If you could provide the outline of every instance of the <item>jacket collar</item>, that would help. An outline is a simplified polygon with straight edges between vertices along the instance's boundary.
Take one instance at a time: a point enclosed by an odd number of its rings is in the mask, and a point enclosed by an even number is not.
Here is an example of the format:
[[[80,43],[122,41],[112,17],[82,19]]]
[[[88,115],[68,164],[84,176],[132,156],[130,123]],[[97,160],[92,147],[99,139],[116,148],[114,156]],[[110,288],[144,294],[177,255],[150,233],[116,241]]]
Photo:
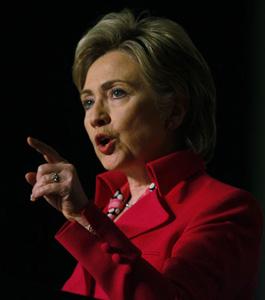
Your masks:
[[[178,151],[165,156],[153,161],[147,163],[146,166],[151,181],[155,183],[160,197],[165,197],[176,184],[181,181],[204,169],[204,162],[200,156],[191,151],[186,150],[184,151]],[[110,198],[114,194],[117,189],[121,189],[122,186],[126,186],[127,180],[125,175],[118,171],[107,171],[96,176],[96,186],[95,203],[101,208],[105,207],[108,203]]]
[[[178,151],[162,157],[153,161],[147,163],[146,166],[151,181],[154,182],[158,190],[158,194],[162,197],[165,197],[172,188],[179,182],[186,179],[200,170],[204,170],[204,163],[200,156],[191,151],[185,150],[183,151]],[[127,180],[125,175],[118,171],[107,171],[96,176],[96,191],[95,200],[97,205],[101,208],[105,207],[108,202],[110,197],[115,193],[115,191],[125,185],[126,187]]]
[[[156,185],[158,188],[159,195],[163,197],[167,195],[174,186],[179,182],[186,179],[199,171],[204,169],[204,163],[200,156],[191,151],[178,151],[158,159],[154,161],[147,164],[148,173],[151,179]]]
[[[128,238],[133,238],[161,226],[176,217],[169,209],[165,202],[167,198],[170,199],[170,193],[177,184],[177,183],[186,179],[199,171],[204,169],[204,163],[200,157],[190,151],[179,151],[150,162],[146,165],[150,178],[156,185],[157,189],[152,192],[143,201],[139,201],[122,216],[116,222],[117,226],[125,233]],[[125,175],[120,172],[108,171],[97,176],[96,185],[96,205],[102,209],[108,205],[109,201],[117,189],[121,189],[125,197],[129,196],[129,192],[128,183]]]

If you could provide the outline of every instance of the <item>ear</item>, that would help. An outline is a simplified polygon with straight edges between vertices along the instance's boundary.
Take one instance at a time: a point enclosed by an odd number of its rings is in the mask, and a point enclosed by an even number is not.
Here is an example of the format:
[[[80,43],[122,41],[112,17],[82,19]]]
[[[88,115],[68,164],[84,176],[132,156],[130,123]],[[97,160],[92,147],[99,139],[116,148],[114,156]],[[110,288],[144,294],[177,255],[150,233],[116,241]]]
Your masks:
[[[182,97],[184,98],[180,99],[178,99],[175,103],[173,108],[168,117],[166,121],[166,128],[171,131],[173,131],[180,127],[182,124],[184,120],[185,116],[187,112],[187,98]]]

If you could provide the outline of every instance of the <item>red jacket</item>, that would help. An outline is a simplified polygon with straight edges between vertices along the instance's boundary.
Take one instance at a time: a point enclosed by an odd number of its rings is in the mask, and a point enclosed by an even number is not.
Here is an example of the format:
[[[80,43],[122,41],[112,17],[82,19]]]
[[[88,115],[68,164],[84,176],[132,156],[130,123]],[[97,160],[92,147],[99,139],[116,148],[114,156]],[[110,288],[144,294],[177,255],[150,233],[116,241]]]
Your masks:
[[[99,235],[94,235],[77,223],[67,222],[56,235],[56,239],[77,259],[78,263],[72,275],[64,285],[63,290],[83,295],[93,296],[97,299],[130,300],[152,300],[156,299],[195,300],[219,299],[226,300],[241,300],[252,299],[255,286],[259,261],[259,255],[262,226],[262,213],[257,203],[249,193],[240,189],[230,186],[210,177],[205,171],[203,161],[196,155],[188,151],[181,151],[169,155],[147,164],[147,169],[152,180],[158,187],[139,201],[114,223],[101,211],[108,203],[115,191],[126,183],[126,178],[122,173],[110,171],[97,176],[95,204],[84,214]]]

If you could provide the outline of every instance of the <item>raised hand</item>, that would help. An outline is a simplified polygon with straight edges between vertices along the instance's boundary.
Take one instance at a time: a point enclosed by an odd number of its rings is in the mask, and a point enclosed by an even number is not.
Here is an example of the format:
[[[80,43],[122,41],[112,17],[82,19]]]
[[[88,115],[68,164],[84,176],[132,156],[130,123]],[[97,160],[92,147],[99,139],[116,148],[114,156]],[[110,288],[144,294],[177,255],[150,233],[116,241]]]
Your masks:
[[[53,148],[41,141],[31,137],[27,137],[27,142],[30,146],[43,155],[43,156],[47,163],[43,164],[38,167],[37,172],[29,172],[25,175],[26,181],[33,186],[31,197],[31,201],[36,201],[38,198],[43,197],[47,200],[47,202],[57,209],[62,212],[65,217],[70,220],[79,216],[84,208],[88,205],[88,200],[82,187],[74,166],[68,162],[56,152]]]

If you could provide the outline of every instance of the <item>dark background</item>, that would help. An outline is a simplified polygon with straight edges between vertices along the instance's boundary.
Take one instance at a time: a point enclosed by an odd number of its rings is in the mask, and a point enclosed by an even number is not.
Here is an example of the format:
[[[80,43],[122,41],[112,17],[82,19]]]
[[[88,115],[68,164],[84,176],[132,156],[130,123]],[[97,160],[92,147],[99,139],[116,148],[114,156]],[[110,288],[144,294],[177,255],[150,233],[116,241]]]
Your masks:
[[[76,167],[87,194],[93,194],[95,174],[103,170],[96,159],[83,127],[83,112],[77,92],[72,82],[71,71],[75,46],[87,29],[105,13],[125,7],[133,8],[136,13],[146,8],[154,15],[168,17],[176,21],[184,27],[209,64],[216,84],[217,92],[217,144],[214,158],[208,166],[209,173],[221,180],[248,190],[253,193],[264,208],[264,111],[264,102],[265,92],[263,86],[265,53],[264,32],[264,4],[260,1],[236,1],[212,1],[211,4],[201,1],[163,1],[157,4],[145,1],[95,1],[69,1],[60,5],[35,2],[6,5],[0,9],[1,23],[2,80],[1,89],[1,185],[1,272],[5,278],[3,285],[12,296],[7,299],[40,299],[40,295],[36,296],[33,291],[39,291],[48,299],[60,299],[59,289],[70,274],[75,264],[73,259],[53,238],[55,233],[66,220],[42,199],[33,204],[29,201],[31,189],[24,179],[25,172],[36,169],[43,161],[39,154],[26,145],[26,137],[31,136],[44,140],[55,148]],[[265,299],[263,266],[259,278],[256,299]]]

